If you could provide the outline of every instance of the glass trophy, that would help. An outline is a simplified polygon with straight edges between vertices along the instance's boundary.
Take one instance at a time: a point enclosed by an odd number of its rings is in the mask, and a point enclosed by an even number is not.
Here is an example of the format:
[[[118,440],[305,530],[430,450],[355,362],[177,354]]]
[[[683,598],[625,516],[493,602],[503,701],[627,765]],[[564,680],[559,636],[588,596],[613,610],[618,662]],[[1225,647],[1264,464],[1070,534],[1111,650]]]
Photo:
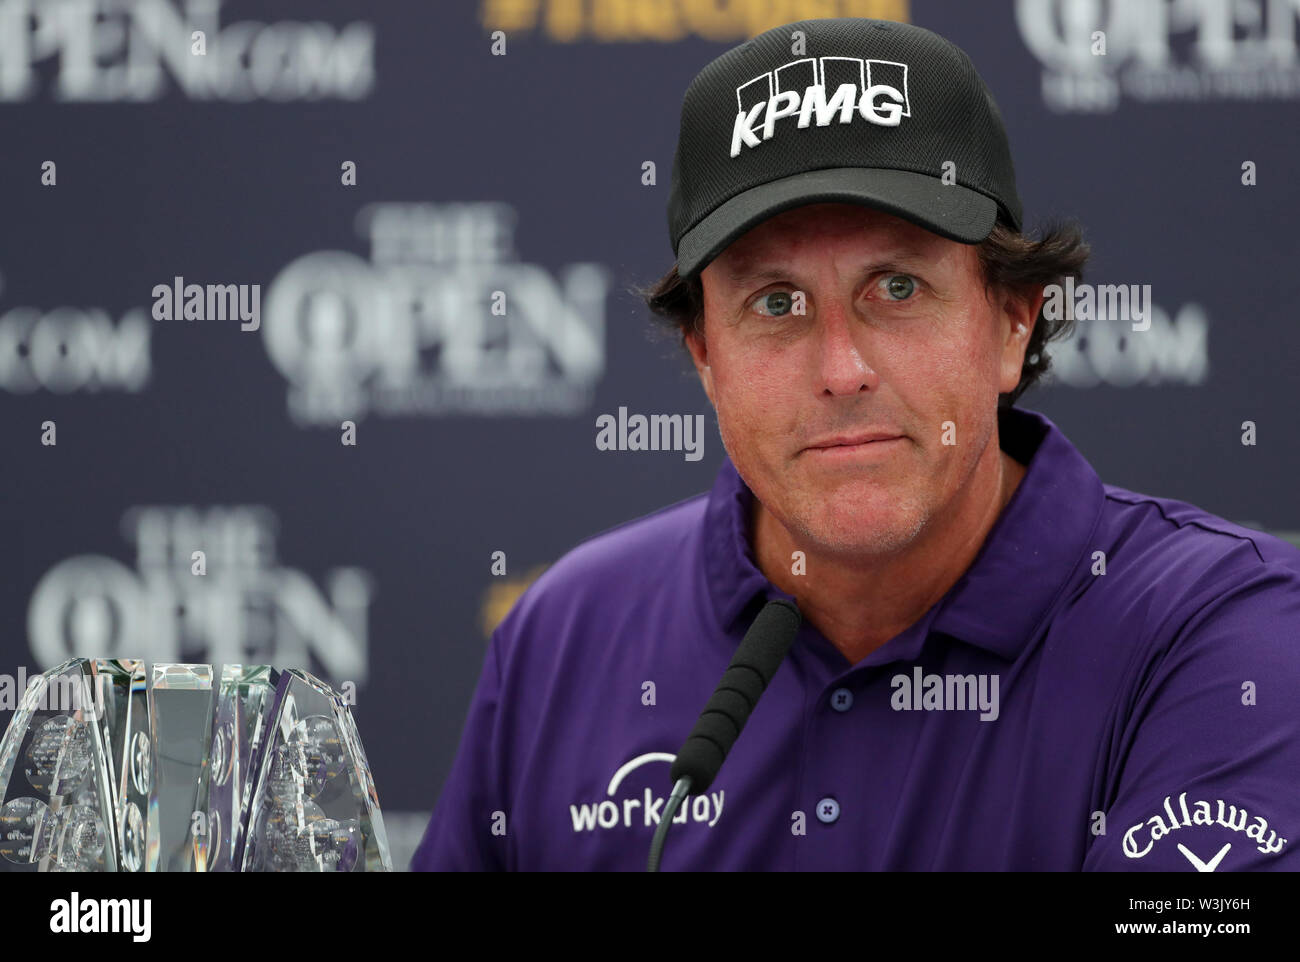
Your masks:
[[[225,664],[217,675],[209,665],[76,658],[45,672],[29,685],[0,744],[0,871],[235,871],[316,872],[393,870],[374,781],[351,714],[341,695],[304,670]]]

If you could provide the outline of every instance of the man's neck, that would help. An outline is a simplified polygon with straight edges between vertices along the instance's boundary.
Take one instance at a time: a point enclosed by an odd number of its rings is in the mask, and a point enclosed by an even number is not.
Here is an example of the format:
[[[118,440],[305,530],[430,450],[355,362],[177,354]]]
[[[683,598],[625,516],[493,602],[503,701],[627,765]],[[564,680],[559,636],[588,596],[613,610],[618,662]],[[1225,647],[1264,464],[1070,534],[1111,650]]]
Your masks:
[[[755,558],[762,573],[775,585],[795,598],[803,614],[853,665],[919,620],[956,582],[970,566],[1000,514],[1028,469],[998,448],[990,470],[967,489],[967,497],[956,517],[932,526],[903,552],[881,559],[865,559],[847,565],[843,559],[824,556],[808,545],[796,543],[786,528],[755,499],[752,506],[751,527]],[[793,551],[804,551],[807,573],[798,576],[790,571]]]

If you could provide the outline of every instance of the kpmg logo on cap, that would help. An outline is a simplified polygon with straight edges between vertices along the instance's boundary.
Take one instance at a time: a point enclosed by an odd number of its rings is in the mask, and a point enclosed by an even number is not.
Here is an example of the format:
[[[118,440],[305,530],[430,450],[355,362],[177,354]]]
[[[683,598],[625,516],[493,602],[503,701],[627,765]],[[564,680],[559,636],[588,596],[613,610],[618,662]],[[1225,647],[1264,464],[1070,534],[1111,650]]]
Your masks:
[[[797,117],[796,129],[808,128],[814,117],[817,127],[827,126],[834,120],[842,124],[850,123],[855,115],[870,123],[887,127],[898,126],[902,118],[911,116],[908,94],[908,65],[897,62],[834,56],[796,60],[760,75],[736,88],[738,110],[733,127],[730,156],[736,158],[745,147],[756,147],[774,136],[778,119]],[[828,101],[827,90],[834,90]]]

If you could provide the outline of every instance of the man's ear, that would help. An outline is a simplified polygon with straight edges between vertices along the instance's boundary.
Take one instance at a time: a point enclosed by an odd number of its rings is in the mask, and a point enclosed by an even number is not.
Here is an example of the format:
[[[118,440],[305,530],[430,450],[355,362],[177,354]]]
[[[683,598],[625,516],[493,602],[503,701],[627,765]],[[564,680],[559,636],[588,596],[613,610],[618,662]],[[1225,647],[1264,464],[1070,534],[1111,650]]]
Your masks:
[[[1009,393],[1019,384],[1025,356],[1045,295],[1041,290],[1034,295],[1024,297],[1008,294],[1002,295],[1001,322],[1004,335],[1001,370],[1000,393]]]
[[[684,339],[693,361],[705,392],[711,404],[716,408],[713,390],[712,371],[708,361],[707,344],[703,335],[693,330],[686,334]]]

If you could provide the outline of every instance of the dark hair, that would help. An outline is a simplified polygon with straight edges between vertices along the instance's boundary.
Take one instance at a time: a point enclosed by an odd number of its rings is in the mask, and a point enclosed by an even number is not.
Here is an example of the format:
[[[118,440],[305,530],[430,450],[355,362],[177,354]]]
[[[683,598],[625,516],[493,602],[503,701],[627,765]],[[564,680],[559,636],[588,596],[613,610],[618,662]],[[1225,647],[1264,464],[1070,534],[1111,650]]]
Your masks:
[[[1033,298],[1046,284],[1063,283],[1067,276],[1078,282],[1091,251],[1078,224],[1071,221],[1048,224],[1037,239],[1016,231],[999,218],[989,236],[976,246],[987,292],[1002,291],[1023,299]],[[665,329],[678,335],[684,348],[687,333],[703,334],[703,292],[699,273],[686,281],[679,277],[676,265],[650,286],[631,288]],[[999,395],[999,406],[1010,406],[1049,370],[1052,362],[1046,350],[1047,342],[1067,338],[1074,328],[1073,311],[1056,320],[1047,319],[1041,307],[1026,350],[1019,382],[1013,391]]]

